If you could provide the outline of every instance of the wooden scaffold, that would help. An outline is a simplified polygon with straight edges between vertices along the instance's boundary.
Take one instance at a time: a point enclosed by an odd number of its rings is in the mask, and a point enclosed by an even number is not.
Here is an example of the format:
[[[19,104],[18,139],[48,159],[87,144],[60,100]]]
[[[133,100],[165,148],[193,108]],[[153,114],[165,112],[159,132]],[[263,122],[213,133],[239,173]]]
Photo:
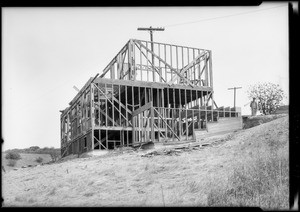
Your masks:
[[[119,146],[129,146],[148,141],[167,143],[171,142],[195,140],[195,131],[207,131],[207,123],[218,122],[220,117],[240,117],[240,112],[237,108],[223,107],[218,108],[214,100],[213,96],[212,52],[209,50],[162,43],[131,39],[126,44],[104,69],[101,75],[91,78],[87,82],[69,104],[69,107],[61,112],[61,142],[62,156],[80,153],[96,149],[112,149]]]

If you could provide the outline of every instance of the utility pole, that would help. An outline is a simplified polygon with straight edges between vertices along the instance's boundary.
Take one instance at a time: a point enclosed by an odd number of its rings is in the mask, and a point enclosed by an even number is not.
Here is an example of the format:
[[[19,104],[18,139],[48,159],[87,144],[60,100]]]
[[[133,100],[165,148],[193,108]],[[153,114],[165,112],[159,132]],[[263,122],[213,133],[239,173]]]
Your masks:
[[[233,88],[234,92],[234,110],[236,107],[236,89],[239,89],[243,87],[234,87],[232,88],[228,88],[228,90],[232,90]]]
[[[153,31],[164,31],[164,28],[160,27],[161,28],[152,28],[152,26],[148,27],[150,28],[142,28],[140,27],[136,29],[138,30],[149,31],[150,33],[151,49],[152,52],[154,51],[153,42]],[[152,63],[154,67],[154,56],[152,53],[152,62]]]

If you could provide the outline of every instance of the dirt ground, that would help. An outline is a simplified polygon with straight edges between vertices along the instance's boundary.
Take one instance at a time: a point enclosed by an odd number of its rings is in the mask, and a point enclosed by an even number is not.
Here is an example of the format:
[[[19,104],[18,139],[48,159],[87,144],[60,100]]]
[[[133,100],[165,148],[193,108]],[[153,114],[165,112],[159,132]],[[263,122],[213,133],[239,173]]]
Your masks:
[[[245,129],[232,133],[206,138],[208,145],[194,149],[190,148],[179,150],[173,154],[165,154],[142,157],[147,153],[154,151],[166,152],[165,148],[174,148],[170,146],[157,145],[151,150],[129,151],[116,151],[102,152],[91,157],[68,160],[58,163],[9,171],[2,174],[3,206],[126,206],[207,206],[207,198],[211,187],[218,185],[226,184],[228,177],[232,172],[235,165],[251,155],[251,147],[267,139],[282,140],[288,140],[288,115],[272,121],[249,129]]]

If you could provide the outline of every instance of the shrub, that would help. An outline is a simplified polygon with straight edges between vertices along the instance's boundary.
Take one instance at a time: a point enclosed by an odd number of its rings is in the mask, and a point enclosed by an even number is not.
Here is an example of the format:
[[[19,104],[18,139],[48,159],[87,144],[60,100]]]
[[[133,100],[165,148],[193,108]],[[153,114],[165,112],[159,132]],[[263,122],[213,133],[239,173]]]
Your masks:
[[[56,153],[56,152],[51,152],[50,155],[53,162],[57,161],[59,159],[59,155],[61,155]]]
[[[31,151],[36,151],[40,149],[39,146],[32,146],[28,149]]]
[[[46,152],[50,150],[49,149],[48,147],[45,147],[41,149],[41,150]]]
[[[17,160],[21,159],[21,157],[19,153],[17,152],[8,152],[5,157],[7,159]]]
[[[10,159],[9,158],[7,165],[7,166],[14,167],[16,164],[16,160]]]
[[[39,157],[35,159],[36,162],[41,163],[42,163],[43,159],[42,157]]]

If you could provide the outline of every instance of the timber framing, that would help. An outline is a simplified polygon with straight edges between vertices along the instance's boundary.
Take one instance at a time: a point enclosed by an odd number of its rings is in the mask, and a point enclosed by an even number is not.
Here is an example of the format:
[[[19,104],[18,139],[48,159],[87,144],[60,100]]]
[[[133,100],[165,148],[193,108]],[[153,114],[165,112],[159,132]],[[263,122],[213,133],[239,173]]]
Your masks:
[[[121,146],[131,146],[138,143],[151,141],[168,143],[173,142],[195,140],[195,131],[207,131],[207,124],[211,122],[217,122],[220,117],[241,117],[239,108],[230,108],[218,107],[214,100],[212,65],[212,52],[208,50],[176,45],[131,39],[125,45],[107,65],[100,76],[91,77],[69,104],[67,108],[61,112],[61,150],[62,157],[71,154],[78,154],[96,149],[111,149]],[[151,51],[150,45],[154,46]]]

